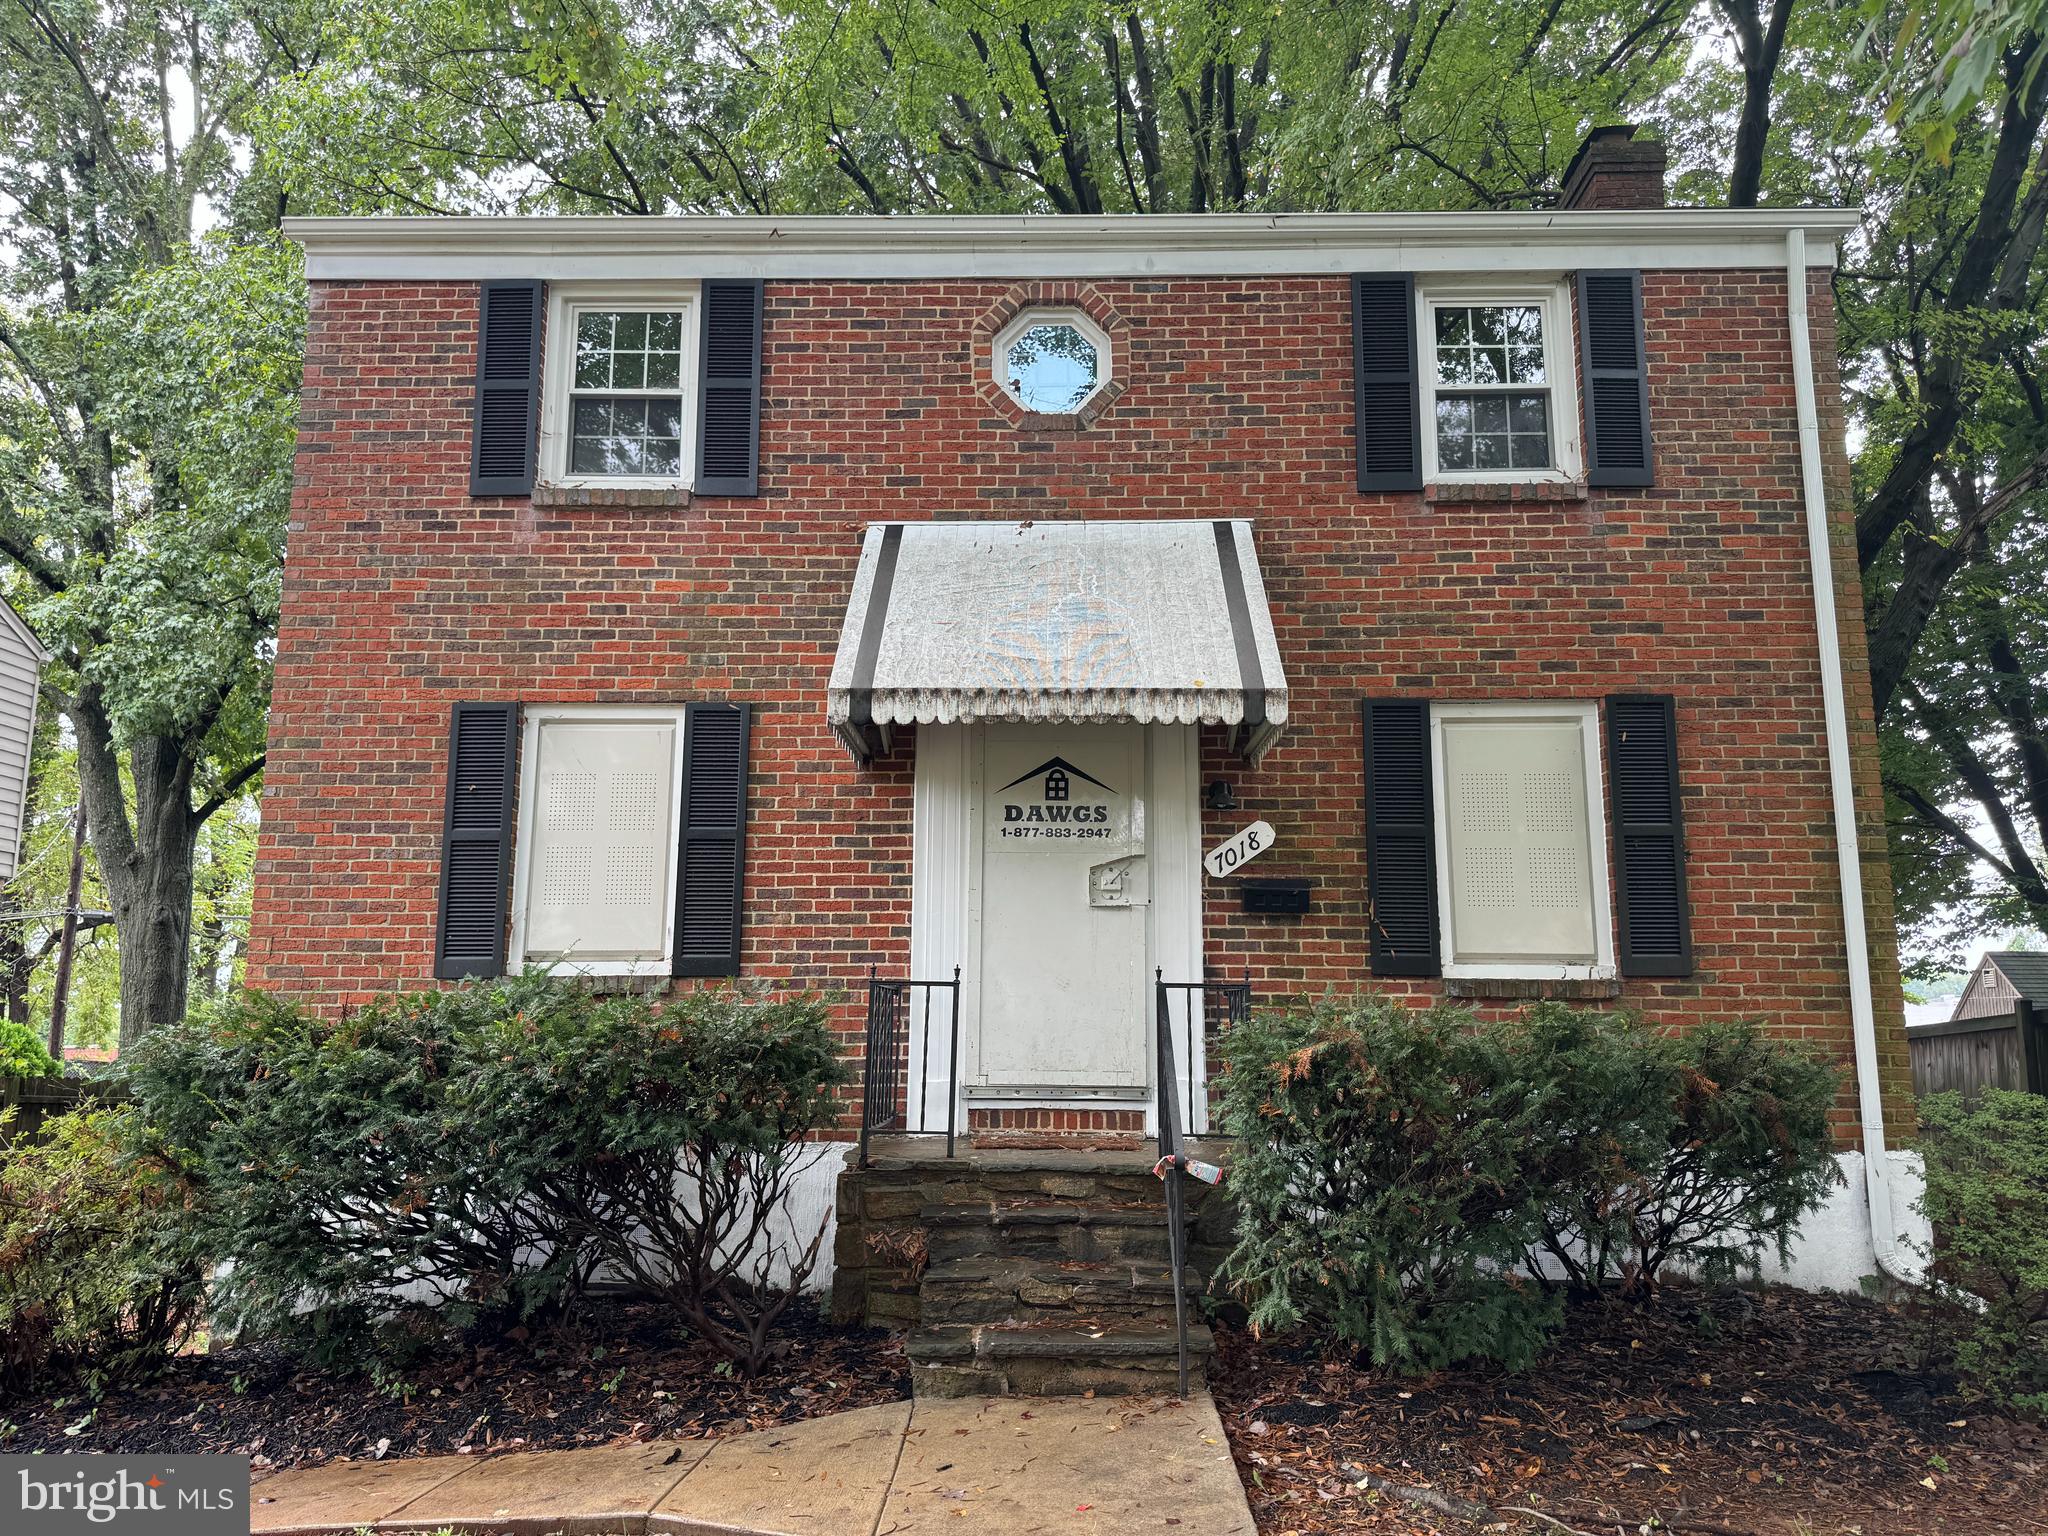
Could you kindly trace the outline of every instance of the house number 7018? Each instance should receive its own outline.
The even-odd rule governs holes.
[[[1274,830],[1267,822],[1260,820],[1241,830],[1205,855],[1205,867],[1212,877],[1220,879],[1232,874],[1244,864],[1271,848],[1277,839]]]

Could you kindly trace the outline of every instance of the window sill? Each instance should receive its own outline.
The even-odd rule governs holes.
[[[670,990],[675,979],[665,961],[658,970],[639,972],[608,972],[560,963],[550,964],[535,962],[529,967],[521,967],[516,962],[508,967],[508,974],[517,974],[525,968],[543,971],[553,979],[573,985],[593,995],[628,995],[659,996]]]
[[[1582,502],[1588,498],[1588,485],[1583,479],[1524,481],[1435,481],[1424,484],[1423,495],[1425,503],[1464,504],[1518,502]]]
[[[693,494],[689,487],[678,485],[618,486],[585,486],[540,482],[534,488],[531,501],[536,509],[649,510],[679,510],[691,506]]]
[[[1622,985],[1619,977],[1598,977],[1569,979],[1452,977],[1446,979],[1447,994],[1453,998],[1475,1000],[1496,999],[1588,1001],[1615,999],[1622,994]]]

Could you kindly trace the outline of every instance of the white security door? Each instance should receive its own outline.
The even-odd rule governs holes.
[[[1146,833],[1144,729],[1139,726],[989,725],[982,735],[978,1087],[993,1091],[1049,1090],[1142,1093],[1149,1079],[1146,1024],[1149,875]]]

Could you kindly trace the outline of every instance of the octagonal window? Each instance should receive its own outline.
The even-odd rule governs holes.
[[[993,359],[997,382],[1025,409],[1038,414],[1061,415],[1076,413],[1109,382],[1111,360],[1108,336],[1090,319],[1074,311],[1034,311],[1018,316],[997,338]]]

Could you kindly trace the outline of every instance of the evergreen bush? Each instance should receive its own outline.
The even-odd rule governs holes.
[[[1768,1251],[1784,1257],[1801,1220],[1839,1183],[1829,1118],[1840,1080],[1836,1070],[1798,1045],[1769,1037],[1755,1023],[1707,1024],[1677,1035],[1651,1031],[1628,1015],[1542,1004],[1488,1030],[1498,1034],[1519,1090],[1543,1105],[1530,1157],[1544,1212],[1541,1243],[1529,1254],[1529,1265],[1560,1274],[1575,1290],[1635,1294],[1653,1287],[1675,1269],[1714,1284],[1757,1274]]]
[[[1224,1038],[1223,1124],[1237,1142],[1228,1183],[1239,1214],[1239,1240],[1223,1271],[1262,1328],[1307,1323],[1367,1352],[1375,1363],[1413,1370],[1476,1357],[1518,1368],[1534,1358],[1560,1314],[1559,1289],[1640,1295],[1676,1268],[1713,1282],[1756,1271],[1773,1247],[1783,1255],[1800,1221],[1838,1181],[1828,1118],[1839,1080],[1833,1067],[1749,1024],[1701,1026],[1681,1036],[1650,1031],[1628,1015],[1543,1003],[1506,1020],[1484,1020],[1447,1004],[1420,1010],[1381,997],[1258,1013]]]
[[[307,1339],[329,1358],[377,1348],[387,1356],[453,1328],[505,1326],[573,1306],[603,1265],[659,1285],[715,1345],[749,1368],[758,1362],[782,1298],[756,1242],[780,1218],[804,1137],[834,1120],[841,1069],[819,1000],[769,1001],[722,991],[673,1000],[595,995],[575,981],[534,975],[380,999],[334,1020],[261,994],[245,994],[145,1040],[129,1066],[137,1102],[209,1192],[196,1240],[220,1264],[214,1306],[229,1327]]]
[[[1921,1206],[1935,1233],[1927,1272],[1954,1336],[1957,1372],[1972,1391],[2000,1405],[2039,1415],[2048,1412],[2048,1098],[2005,1090],[1987,1090],[1973,1103],[1952,1092],[1931,1096],[1920,1104],[1927,1183]]]
[[[1538,1238],[1542,1214],[1523,1154],[1539,1127],[1539,1102],[1518,1092],[1498,1044],[1452,1006],[1418,1010],[1381,997],[1325,1002],[1300,1010],[1259,1011],[1224,1037],[1223,1122],[1236,1141],[1228,1184],[1239,1215],[1239,1238],[1222,1276],[1249,1301],[1253,1326],[1278,1329],[1306,1322],[1395,1369],[1427,1369],[1475,1357],[1518,1367],[1532,1361],[1559,1317],[1559,1300],[1512,1268]]]
[[[826,1150],[810,1137],[836,1124],[845,1071],[820,998],[765,1000],[723,990],[692,993],[651,1014],[620,1007],[505,1019],[494,1027],[478,1071],[464,1082],[462,1099],[549,1127],[549,1139],[531,1138],[510,1152],[520,1178],[584,1253],[641,1290],[667,1299],[690,1326],[749,1373],[766,1361],[771,1348],[770,1329],[815,1267],[826,1223],[800,1228],[787,1206],[799,1175]]]
[[[93,1388],[149,1373],[187,1336],[200,1314],[200,1274],[181,1244],[189,1189],[146,1145],[136,1111],[125,1107],[74,1112],[54,1118],[36,1139],[14,1141],[0,1157],[0,1393],[23,1390],[53,1377],[84,1375]]]

